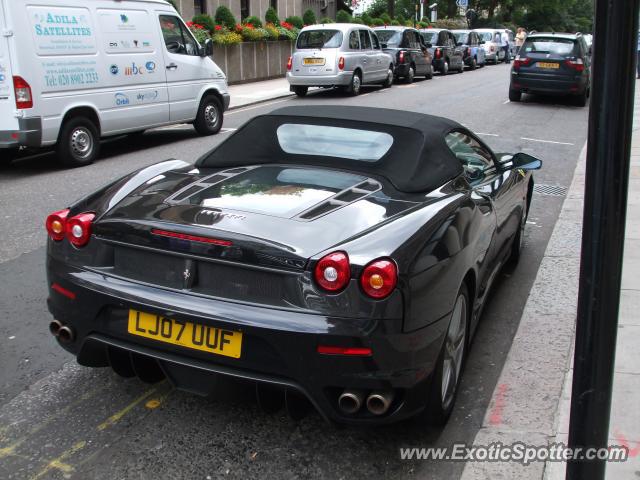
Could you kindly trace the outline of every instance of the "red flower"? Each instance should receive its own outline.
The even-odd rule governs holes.
[[[191,27],[195,24],[191,21],[190,21],[186,23],[187,27]]]
[[[254,29],[254,25],[250,23],[248,23],[244,25],[246,26],[246,27],[250,29]]]
[[[235,29],[240,32],[241,30],[242,32],[242,25],[240,24],[236,24]]]
[[[214,31],[220,31],[222,30],[222,26],[220,25],[215,25],[214,29],[216,30]]]
[[[287,22],[281,22],[281,26],[286,29],[288,30],[292,30],[293,26],[293,25]]]

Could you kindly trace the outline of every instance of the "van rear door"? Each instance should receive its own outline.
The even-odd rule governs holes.
[[[3,35],[3,32],[8,32],[10,27],[7,16],[8,10],[7,6],[8,0],[0,0],[0,144],[13,143],[16,141],[11,141],[10,132],[14,132],[18,130],[18,120],[15,115],[15,102],[13,90],[13,84],[11,64],[11,60],[9,52],[9,42],[12,37]]]

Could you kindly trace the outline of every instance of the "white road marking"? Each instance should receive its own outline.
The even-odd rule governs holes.
[[[508,104],[509,102],[510,104],[510,100],[506,100],[503,104],[504,105]]]
[[[481,136],[499,137],[499,135],[497,134],[486,133],[474,132],[476,135]]]
[[[522,140],[530,141],[534,142],[545,143],[563,145],[573,146],[576,144],[566,142],[562,142],[546,140],[529,138],[525,137],[521,137]]]
[[[226,133],[233,132],[237,130],[237,128],[222,128],[220,132],[221,133]]]

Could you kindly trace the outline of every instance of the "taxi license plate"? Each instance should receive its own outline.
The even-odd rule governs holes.
[[[538,67],[548,69],[559,69],[559,63],[542,62],[538,62]]]
[[[128,333],[175,345],[225,356],[236,358],[241,357],[242,332],[227,330],[189,322],[183,322],[156,315],[130,309],[128,321]]]
[[[304,65],[324,65],[326,59],[322,58],[304,58],[304,62],[303,60]]]

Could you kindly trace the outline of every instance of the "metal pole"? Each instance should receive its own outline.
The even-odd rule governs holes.
[[[593,55],[591,111],[590,109],[582,246],[569,435],[569,447],[606,447],[608,443],[609,422],[618,318],[632,130],[639,0],[595,0],[595,38]],[[604,478],[606,462],[602,460],[587,461],[569,461],[565,478],[569,480],[600,480]]]

